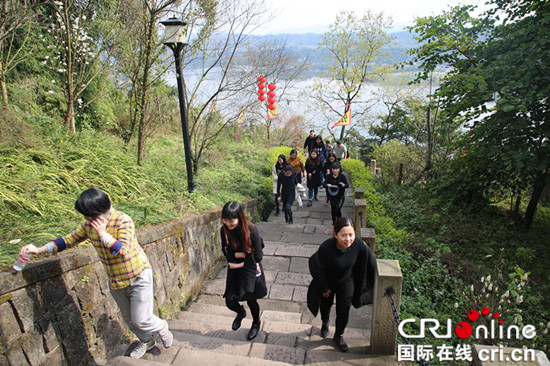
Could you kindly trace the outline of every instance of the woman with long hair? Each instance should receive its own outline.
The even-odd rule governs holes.
[[[260,308],[257,300],[267,295],[267,290],[263,268],[261,263],[263,256],[263,242],[255,225],[248,221],[240,204],[234,201],[230,201],[223,206],[222,213],[222,226],[220,232],[221,236],[222,250],[227,260],[228,264],[226,287],[224,294],[226,305],[229,309],[237,313],[231,329],[235,331],[240,328],[242,319],[246,317],[246,310],[238,301],[246,301],[253,317],[252,325],[246,340],[252,340],[257,336],[260,326]]]
[[[331,173],[325,176],[325,180],[323,185],[327,190],[328,195],[331,206],[331,211],[333,224],[335,223],[336,219],[342,216],[341,209],[344,203],[345,197],[345,189],[349,187],[346,177],[341,171],[341,166],[339,162],[337,162],[332,164],[331,169]]]
[[[292,205],[294,201],[296,193],[297,175],[293,168],[289,164],[283,168],[278,177],[277,190],[277,199],[283,203],[283,211],[285,215],[285,221],[289,224],[293,224]]]
[[[272,168],[273,188],[273,192],[275,199],[275,215],[278,216],[280,212],[279,207],[279,202],[277,198],[277,185],[278,175],[287,164],[285,155],[284,154],[280,154],[277,161]]]
[[[322,173],[322,164],[316,150],[312,150],[309,157],[306,161],[305,167],[307,174],[307,185],[309,189],[308,197],[309,199],[308,206],[312,206],[312,201],[314,198],[317,202],[318,200],[317,196],[318,192],[318,188],[322,183],[321,179]]]
[[[319,134],[315,137],[315,141],[313,144],[312,151],[316,151],[321,162],[323,165],[328,154],[325,143],[324,143],[322,138]]]
[[[349,349],[343,337],[349,318],[351,304],[356,308],[372,303],[372,294],[376,264],[376,258],[366,243],[355,235],[355,229],[352,220],[346,217],[339,217],[334,224],[333,237],[323,242],[316,253],[309,260],[310,272],[313,278],[308,288],[307,301],[308,307],[315,317],[320,309],[322,323],[321,330],[321,337],[325,338],[329,331],[329,318],[332,305],[336,296],[336,325],[333,339],[340,351],[345,352]]]

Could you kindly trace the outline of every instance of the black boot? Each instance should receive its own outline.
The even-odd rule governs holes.
[[[322,338],[326,338],[328,334],[329,330],[328,322],[323,322],[321,327],[321,331],[320,334]]]
[[[237,315],[233,322],[232,326],[232,330],[234,331],[238,330],[241,326],[242,319],[246,317],[246,310],[241,305],[241,312],[237,314]]]
[[[255,338],[257,335],[258,334],[261,323],[260,321],[256,322],[253,322],[250,330],[247,336],[247,340],[251,340]]]
[[[333,340],[336,344],[338,348],[341,352],[347,352],[348,350],[348,346],[346,342],[344,341],[343,336],[344,335],[335,335],[333,339]]]
[[[293,219],[292,212],[289,212],[288,215],[288,224],[293,224]]]
[[[289,219],[288,217],[288,213],[285,212],[285,223],[288,223]]]

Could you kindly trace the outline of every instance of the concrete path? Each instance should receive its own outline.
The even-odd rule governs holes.
[[[299,365],[323,366],[328,365],[399,365],[394,356],[376,357],[368,354],[370,331],[371,306],[351,310],[349,323],[344,336],[350,348],[347,353],[340,352],[332,342],[335,314],[333,305],[328,338],[320,338],[321,317],[314,318],[305,305],[307,287],[311,279],[308,268],[308,259],[317,249],[320,244],[332,235],[332,225],[330,206],[325,205],[325,191],[319,192],[319,201],[313,201],[313,206],[294,207],[294,225],[285,224],[283,214],[275,216],[273,212],[268,221],[256,223],[265,243],[263,264],[268,287],[268,297],[259,300],[262,321],[260,333],[252,342],[245,340],[252,322],[249,309],[245,304],[248,313],[239,330],[234,332],[230,328],[236,314],[226,308],[222,295],[224,291],[227,267],[220,271],[214,279],[206,281],[200,295],[187,311],[182,312],[177,319],[169,320],[169,324],[174,336],[174,345],[166,350],[159,343],[140,360],[135,360],[122,356],[109,360],[109,365],[117,366],[204,365],[221,365],[225,366],[248,365],[254,366]],[[353,189],[349,188],[342,215],[353,217]]]

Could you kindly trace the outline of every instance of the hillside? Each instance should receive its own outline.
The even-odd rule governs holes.
[[[260,35],[249,35],[249,42],[252,43],[265,41],[281,43],[286,43],[287,48],[298,55],[302,58],[308,58],[312,67],[310,71],[301,75],[301,78],[306,79],[316,75],[325,68],[325,62],[323,56],[323,50],[317,48],[322,39],[322,35],[315,33],[305,33],[303,34],[277,34],[258,36]],[[385,62],[393,64],[405,61],[407,57],[404,52],[416,46],[416,42],[411,33],[403,31],[399,32],[389,33],[395,38],[391,46],[385,49],[389,56],[389,60],[378,60],[379,63]]]

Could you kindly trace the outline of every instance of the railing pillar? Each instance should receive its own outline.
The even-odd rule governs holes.
[[[357,199],[356,197],[354,204],[355,208],[354,211],[355,233],[356,237],[361,237],[361,229],[365,227],[366,225],[366,200],[364,199]]]
[[[371,159],[370,164],[370,170],[372,174],[376,174],[376,161],[377,160]]]
[[[357,199],[363,199],[364,197],[364,193],[365,191],[363,187],[356,187],[354,193],[355,194],[354,198]]]
[[[395,354],[397,343],[397,326],[394,314],[388,297],[386,292],[389,287],[393,288],[393,297],[397,311],[399,311],[402,288],[402,274],[398,260],[388,260],[378,259],[376,268],[372,315],[371,334],[370,348],[369,353],[373,354],[390,355]]]
[[[360,234],[361,233],[360,237],[363,241],[367,243],[372,252],[375,253],[376,246],[375,237],[375,229],[373,228],[361,228]]]

